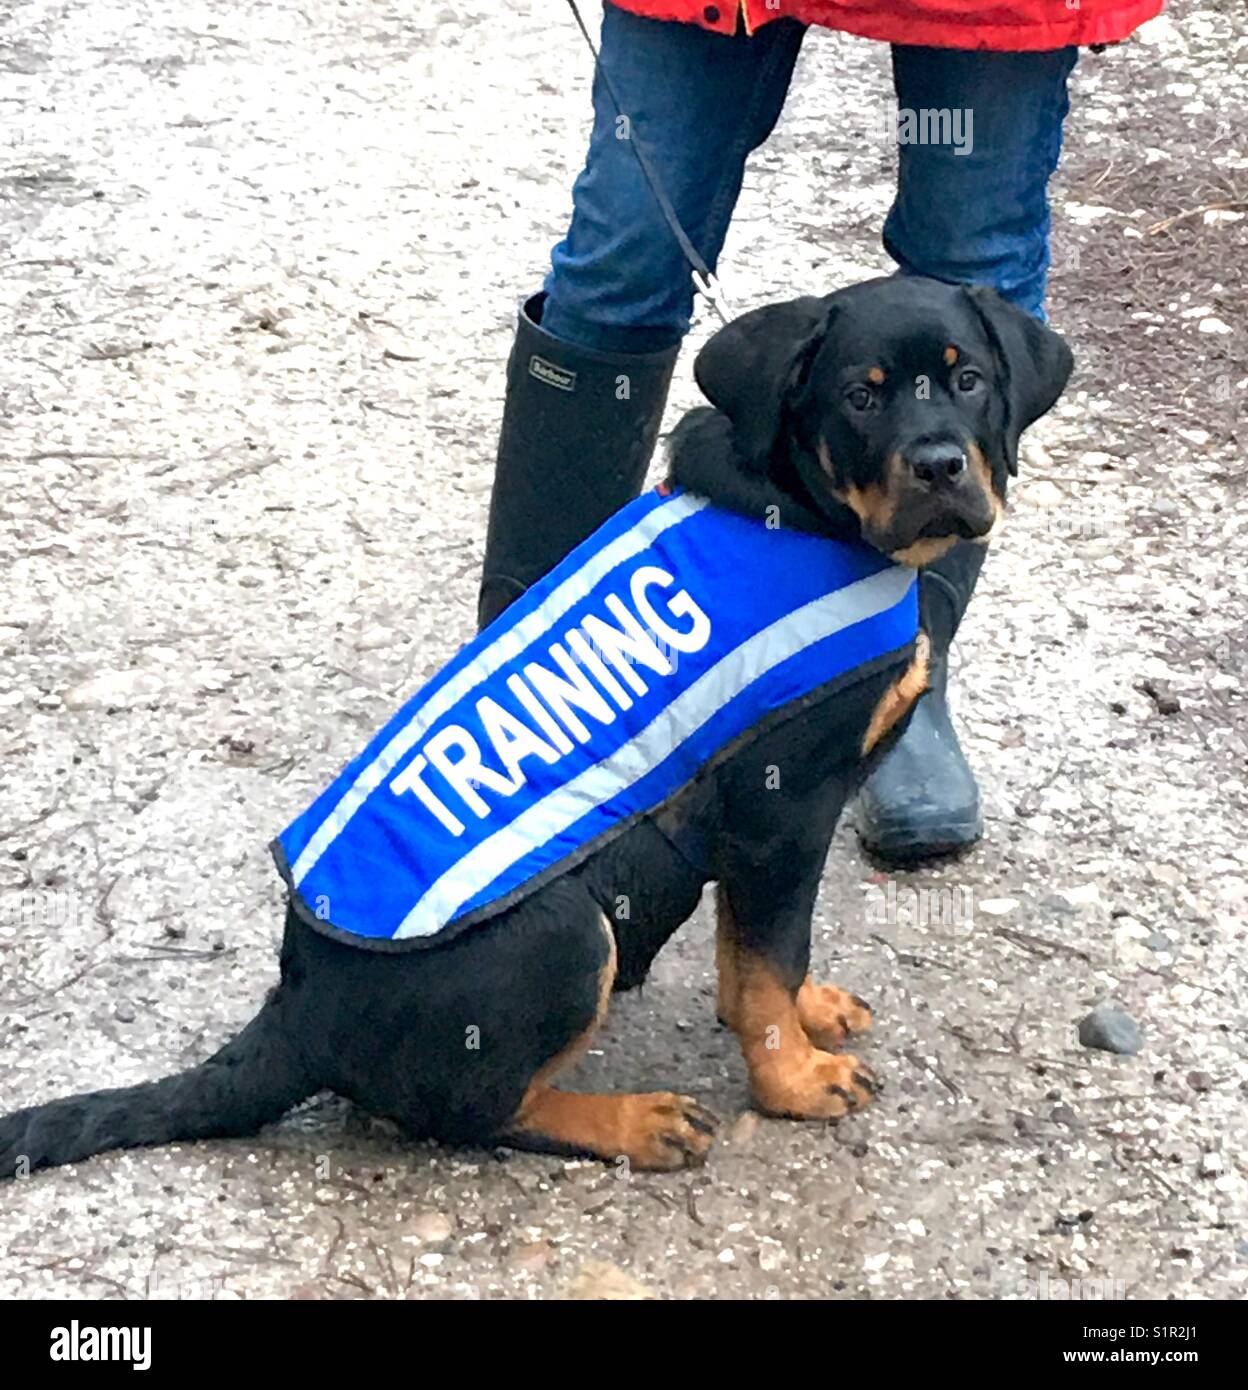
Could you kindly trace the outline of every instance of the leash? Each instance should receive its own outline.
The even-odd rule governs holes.
[[[566,0],[593,57],[596,76],[600,76],[616,114],[628,121],[629,143],[648,187],[690,267],[693,282],[698,292],[707,300],[723,325],[727,326],[733,314],[719,283],[686,233],[647,156],[635,136],[632,121],[623,110],[612,83],[601,60],[600,53],[584,21],[576,0]]]

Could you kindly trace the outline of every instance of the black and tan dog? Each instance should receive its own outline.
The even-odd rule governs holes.
[[[676,1094],[575,1094],[554,1089],[550,1080],[585,1046],[605,1014],[611,990],[639,984],[664,941],[691,915],[707,882],[718,885],[719,1016],[739,1035],[756,1105],[772,1114],[827,1121],[865,1105],[877,1086],[864,1063],[834,1049],[871,1021],[862,1001],[807,977],[812,909],[830,840],[844,804],[899,731],[926,684],[925,637],[912,660],[884,668],[755,739],[574,869],[505,912],[434,950],[379,954],[328,939],[288,912],[279,983],[255,1019],[211,1060],[163,1081],[54,1101],[0,1119],[0,1177],[74,1161],[111,1148],[251,1133],[316,1091],[329,1089],[423,1137],[627,1158],[637,1167],[667,1169],[702,1161],[712,1140],[713,1121],[696,1102]],[[692,411],[676,430],[671,450],[673,479],[721,506],[841,538],[862,538],[905,563],[928,564],[961,540],[986,540],[1002,511],[1021,431],[1052,406],[1069,376],[1072,358],[1062,339],[991,293],[912,278],[889,278],[748,313],[715,336],[697,359],[696,378],[713,407]],[[780,769],[779,789],[762,796],[769,768]],[[629,900],[629,920],[613,921],[612,904]],[[464,1047],[471,1028],[480,1047]]]

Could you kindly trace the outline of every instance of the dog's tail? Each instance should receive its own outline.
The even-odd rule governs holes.
[[[250,1135],[317,1090],[301,1058],[284,1033],[279,988],[242,1032],[204,1063],[165,1079],[129,1087],[83,1094],[24,1109],[0,1118],[0,1179],[25,1175],[42,1168],[72,1163],[108,1150],[162,1144],[170,1141]]]

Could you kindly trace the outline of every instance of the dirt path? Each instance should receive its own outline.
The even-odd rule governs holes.
[[[889,882],[872,873],[843,829],[829,868],[815,942],[821,969],[874,1001],[878,1027],[866,1053],[891,1085],[869,1117],[828,1130],[751,1117],[735,1043],[714,1024],[712,951],[704,916],[665,952],[646,991],[620,1000],[576,1084],[688,1089],[725,1117],[726,1138],[700,1173],[627,1179],[594,1164],[414,1147],[335,1101],[309,1105],[266,1138],[107,1158],[0,1189],[0,1295],[553,1296],[602,1283],[604,1261],[659,1296],[1032,1297],[1045,1280],[1106,1280],[1123,1295],[1241,1297],[1248,1279],[1245,625],[1245,477],[1248,35],[1239,1],[1185,2],[1142,40],[1082,63],[1056,209],[1053,315],[1080,352],[1076,387],[1029,451],[1013,513],[961,638],[957,706],[988,796],[989,838],[962,864]],[[468,637],[513,303],[537,283],[583,146],[588,70],[572,26],[474,0],[452,7],[260,0],[26,0],[0,20],[0,288],[8,329],[0,379],[0,1108],[157,1074],[204,1054],[250,1013],[272,976],[280,894],[264,846],[396,703]],[[876,272],[892,162],[875,137],[887,91],[884,49],[822,33],[810,39],[784,123],[755,162],[724,264],[739,309]],[[1101,997],[1119,999],[1146,1033],[1137,1058],[1083,1051],[1073,1025]],[[695,399],[685,357],[670,418]]]

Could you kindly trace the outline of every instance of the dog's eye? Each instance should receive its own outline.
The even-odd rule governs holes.
[[[964,369],[957,378],[957,389],[962,392],[970,392],[976,389],[982,379],[980,373],[973,369]]]
[[[867,387],[859,385],[851,388],[846,392],[845,400],[853,410],[861,412],[869,409],[874,400],[873,394]]]

